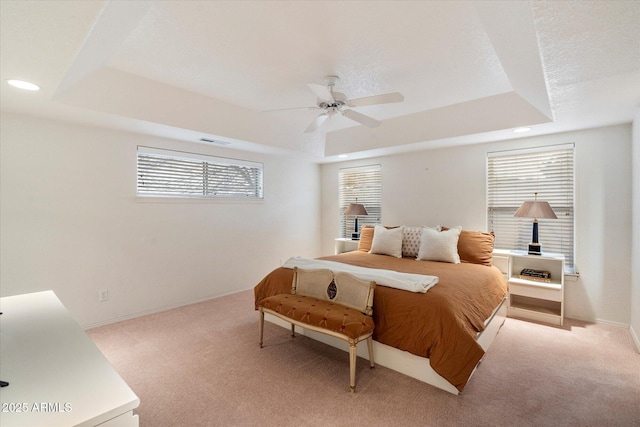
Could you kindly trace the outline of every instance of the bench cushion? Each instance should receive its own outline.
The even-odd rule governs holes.
[[[331,302],[304,295],[284,294],[278,294],[259,301],[258,306],[271,310],[294,320],[314,326],[321,327],[344,335],[354,340],[373,331],[374,323],[372,318],[355,309]]]

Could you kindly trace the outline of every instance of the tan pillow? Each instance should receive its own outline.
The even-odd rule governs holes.
[[[487,233],[476,231],[469,231],[463,230],[460,235],[458,242],[458,251],[462,262],[474,263],[490,266],[492,266],[492,261],[495,237],[494,232]]]
[[[368,252],[371,248],[374,232],[374,226],[364,226],[361,230],[360,240],[358,246],[358,250]]]
[[[458,244],[458,252],[462,262],[472,263],[490,266],[492,265],[492,261],[495,238],[494,232],[487,233],[478,231],[474,231],[462,230],[459,237]],[[447,229],[446,227],[442,227],[443,231]]]

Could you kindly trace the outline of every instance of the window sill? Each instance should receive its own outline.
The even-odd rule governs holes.
[[[168,196],[164,197],[160,196],[135,196],[134,198],[136,202],[144,203],[191,204],[191,203],[198,204],[220,203],[229,204],[260,204],[264,203],[265,199],[233,198],[218,198],[196,197],[172,197]]]

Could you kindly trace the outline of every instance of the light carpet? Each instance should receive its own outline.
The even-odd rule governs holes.
[[[141,426],[503,426],[640,426],[640,355],[635,348],[628,330],[618,327],[567,320],[562,328],[508,318],[462,394],[455,396],[381,366],[371,370],[365,360],[358,359],[356,394],[348,391],[349,365],[347,353],[302,336],[292,339],[288,330],[265,321],[264,349],[258,346],[258,314],[253,308],[253,291],[240,293],[92,329],[87,332],[100,349],[141,400],[138,411]]]

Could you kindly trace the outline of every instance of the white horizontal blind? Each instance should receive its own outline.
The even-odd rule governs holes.
[[[534,193],[538,193],[537,200],[549,202],[558,219],[539,219],[539,239],[543,252],[559,253],[564,254],[566,269],[571,272],[575,271],[574,264],[574,148],[573,144],[555,146],[507,152],[488,153],[487,177],[488,201],[488,229],[494,231],[496,235],[495,248],[527,250],[532,238],[533,218],[514,218],[515,213],[524,200],[534,200]]]
[[[345,216],[344,213],[350,203],[356,203],[356,197],[358,203],[363,204],[369,215],[358,217],[359,228],[365,225],[372,225],[381,223],[382,199],[382,174],[381,165],[372,165],[367,167],[348,168],[340,169],[339,174],[339,223],[340,237],[350,237],[354,230],[354,224],[355,218],[352,216]]]
[[[210,198],[236,198],[263,199],[263,165],[259,163],[166,150],[157,149],[146,147],[138,147],[137,160],[137,195],[144,196]]]

